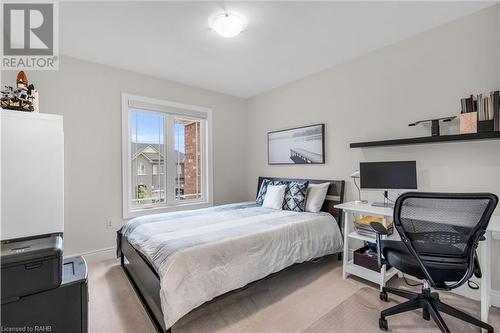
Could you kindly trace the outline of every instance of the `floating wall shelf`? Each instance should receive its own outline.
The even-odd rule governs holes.
[[[500,132],[487,132],[468,134],[447,135],[435,136],[431,136],[410,138],[367,142],[351,143],[349,148],[364,148],[386,146],[407,145],[420,144],[437,143],[459,141],[491,140],[500,139]]]

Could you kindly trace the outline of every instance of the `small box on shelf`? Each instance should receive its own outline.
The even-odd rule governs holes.
[[[494,130],[494,120],[481,120],[483,121],[478,121],[477,126],[477,131],[478,133],[489,132],[493,132]]]
[[[477,119],[477,112],[468,112],[460,114],[460,134],[466,134],[477,133],[478,120]]]
[[[380,270],[378,266],[377,255],[376,251],[369,246],[363,246],[353,252],[353,263],[360,266],[364,267],[373,271],[380,272]],[[387,264],[386,269],[388,270],[392,267]]]

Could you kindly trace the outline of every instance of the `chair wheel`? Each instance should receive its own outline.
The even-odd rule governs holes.
[[[388,302],[388,295],[386,291],[381,291],[379,295],[380,300],[387,302]]]
[[[386,319],[380,318],[379,319],[379,328],[384,331],[387,331],[388,329],[388,324]]]
[[[427,306],[424,306],[422,311],[422,315],[423,319],[429,321],[430,319],[430,314],[428,309]]]

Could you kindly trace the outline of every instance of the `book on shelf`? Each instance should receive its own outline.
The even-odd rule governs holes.
[[[470,95],[470,97],[461,99],[461,113],[467,113],[476,112],[477,108],[477,97],[473,96],[475,95]]]
[[[492,129],[488,130],[500,131],[500,92],[498,89],[497,91],[493,91],[489,94],[478,94],[477,96],[471,95],[469,97],[461,99],[461,114],[470,114],[477,111],[477,122],[486,121],[492,121]],[[469,123],[471,121],[470,117],[463,116],[463,120],[464,122],[468,121]]]
[[[500,91],[495,91],[490,94],[490,95],[492,110],[492,118],[494,122],[494,130],[499,132],[500,128]]]

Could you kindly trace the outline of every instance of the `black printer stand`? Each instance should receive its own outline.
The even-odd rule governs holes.
[[[1,305],[1,331],[68,333],[86,333],[88,330],[88,297],[87,274],[87,266],[83,257],[68,258],[64,260],[61,285],[57,288],[18,298],[17,300],[11,300]]]

